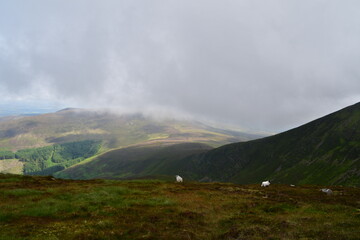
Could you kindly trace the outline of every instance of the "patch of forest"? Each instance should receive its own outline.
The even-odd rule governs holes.
[[[96,154],[99,150],[101,146],[101,141],[89,140],[84,140],[86,141],[70,142],[71,143],[56,144],[49,146],[38,148],[34,148],[19,150],[15,152],[7,151],[0,151],[0,159],[18,159],[24,163],[24,168],[23,173],[29,175],[50,175],[58,171],[60,171]]]

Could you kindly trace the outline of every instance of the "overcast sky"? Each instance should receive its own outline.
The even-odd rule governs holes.
[[[1,101],[36,102],[56,103],[62,106],[89,107],[117,107],[123,110],[139,110],[185,115],[252,129],[277,132],[297,126],[341,108],[360,101],[360,0],[303,0],[299,1],[285,0],[158,0],[22,0],[0,0],[0,87]]]

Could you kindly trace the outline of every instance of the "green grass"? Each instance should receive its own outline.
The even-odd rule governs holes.
[[[329,196],[319,191],[322,186],[302,186],[272,185],[267,188],[262,188],[258,185],[240,185],[224,183],[208,183],[186,182],[180,185],[171,181],[147,180],[121,181],[109,180],[93,180],[79,181],[55,179],[48,177],[17,177],[13,175],[0,175],[0,183],[0,239],[203,239],[349,239],[358,239],[360,220],[360,189],[348,187],[333,187],[334,194]]]
[[[17,197],[32,196],[36,195],[41,194],[44,192],[42,191],[31,189],[26,189],[16,188],[18,189],[5,190],[0,192],[0,194],[4,197],[9,197],[7,196],[13,197]]]

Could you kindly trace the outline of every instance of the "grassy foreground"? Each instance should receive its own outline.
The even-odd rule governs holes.
[[[267,188],[262,188],[258,185],[241,185],[218,183],[204,183],[188,182],[177,184],[172,182],[149,180],[124,181],[94,180],[79,181],[55,179],[48,177],[35,177],[0,174],[0,239],[360,239],[360,188],[332,187],[334,194],[329,196],[319,191],[320,186],[302,186],[272,185]]]

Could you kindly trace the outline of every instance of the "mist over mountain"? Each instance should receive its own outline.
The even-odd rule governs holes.
[[[360,0],[350,0],[82,0],[0,0],[0,239],[167,239],[229,239],[334,239],[359,240],[360,207]],[[272,184],[265,188],[259,185],[268,180]],[[179,174],[184,181],[173,182]]]
[[[311,182],[322,181],[351,184],[357,173],[346,153],[353,154],[358,140],[347,135],[353,123],[329,119],[329,124],[305,127],[258,141],[252,140],[288,130],[360,101],[359,61],[360,51],[359,15],[360,1],[312,1],[248,0],[236,1],[188,0],[148,1],[108,0],[104,1],[20,0],[2,0],[0,5],[0,159],[6,160],[1,167],[13,172],[31,174],[68,174],[80,177],[112,176],[120,177],[150,174],[161,175],[183,166],[184,174],[191,179],[207,178],[215,180],[240,182],[257,181],[264,177],[280,181]],[[74,169],[93,160],[114,172],[103,174],[88,167],[88,175],[83,171],[78,175]],[[170,148],[184,158],[165,160],[164,155]],[[328,169],[326,176],[314,176],[317,168]],[[162,167],[138,169],[139,163],[146,165],[151,163]],[[236,147],[216,148],[233,142],[242,142]],[[338,160],[335,155],[345,159],[343,164],[328,164]],[[135,159],[139,151],[142,160],[129,162],[125,158]],[[111,169],[110,162],[117,165],[117,157],[121,158],[118,168]],[[197,148],[200,159],[192,157],[192,150]],[[337,124],[344,127],[345,133],[336,128]],[[205,145],[215,149],[203,152]],[[356,117],[349,115],[353,122],[357,122]],[[98,110],[106,108],[112,111]]]
[[[360,102],[341,110],[291,130],[272,136],[250,141],[230,144],[213,149],[208,149],[195,144],[180,144],[169,146],[154,146],[127,148],[111,151],[93,159],[92,161],[63,170],[56,175],[60,177],[81,179],[98,178],[118,178],[123,179],[150,176],[154,178],[178,174],[188,179],[200,181],[214,181],[244,183],[258,183],[264,180],[269,180],[274,183],[303,184],[323,184],[327,185],[342,184],[360,186]]]
[[[147,111],[154,110],[189,115],[197,119],[204,118],[217,122],[231,124],[249,129],[276,132],[284,131],[359,101],[359,75],[360,35],[357,30],[360,23],[359,13],[360,3],[356,1],[314,1],[244,0],[240,1],[186,0],[151,1],[143,0],[134,1],[118,0],[94,1],[82,0],[72,1],[54,0],[50,1],[38,0],[34,1],[1,0],[0,7],[0,93],[2,101],[27,103],[33,101],[85,108],[102,107],[117,107],[125,111]]]
[[[112,151],[120,151],[124,148],[135,147],[140,152],[142,148],[147,149],[159,149],[163,146],[185,143],[194,144],[192,149],[198,150],[214,147],[233,142],[245,141],[265,136],[261,134],[216,127],[192,120],[178,120],[171,118],[153,117],[139,113],[121,114],[105,109],[90,110],[75,108],[66,108],[53,113],[43,114],[32,116],[11,116],[0,118],[0,159],[6,160],[3,164],[3,171],[36,175],[49,175],[65,169],[73,165],[87,161],[93,157]],[[90,171],[87,175],[91,175]]]
[[[57,143],[62,143],[86,140],[102,140],[104,148],[112,148],[121,147],[148,141],[190,141],[206,142],[216,146],[228,142],[242,141],[256,138],[264,135],[248,132],[241,132],[229,129],[222,129],[210,126],[199,122],[173,119],[158,119],[138,113],[130,114],[119,114],[106,110],[91,110],[72,108],[68,108],[52,113],[33,116],[24,116],[12,117],[0,122],[0,148],[14,150],[36,147],[41,147],[51,145]]]

